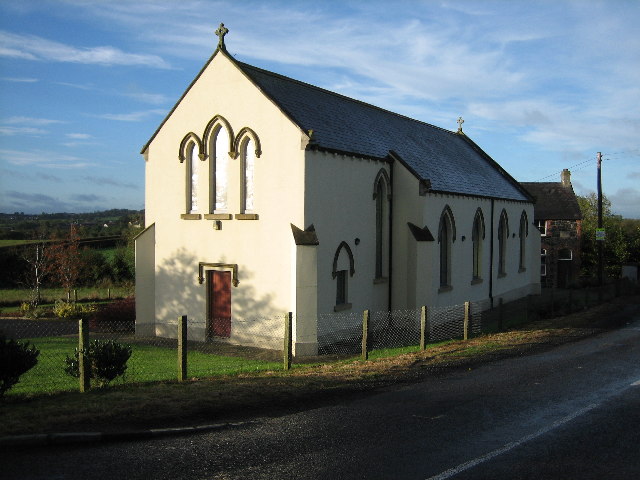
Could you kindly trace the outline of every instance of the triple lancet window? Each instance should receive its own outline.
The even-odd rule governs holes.
[[[229,220],[233,218],[232,211],[237,208],[235,218],[243,220],[253,220],[258,218],[256,211],[256,160],[261,154],[259,138],[252,129],[245,127],[235,136],[229,121],[216,114],[206,126],[202,139],[193,132],[188,133],[180,143],[179,158],[180,162],[185,164],[185,213],[182,218],[192,220],[203,218],[211,220]],[[207,173],[206,161],[209,162]]]

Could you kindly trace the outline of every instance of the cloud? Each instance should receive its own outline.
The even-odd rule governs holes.
[[[18,127],[6,126],[0,125],[0,135],[8,136],[23,135],[40,136],[50,133],[46,130],[30,127]]]
[[[164,115],[168,114],[166,110],[158,109],[153,110],[134,112],[123,114],[107,114],[97,115],[97,117],[109,120],[128,122],[137,122],[145,120],[148,116]]]
[[[124,182],[107,177],[85,176],[84,175],[83,179],[88,182],[101,186],[110,186],[119,188],[132,189],[136,190],[142,187],[134,184],[135,183]]]
[[[54,124],[65,123],[64,121],[58,120],[42,118],[38,118],[19,116],[14,116],[6,119],[2,120],[2,123],[11,124],[25,124],[43,126]]]
[[[608,196],[612,203],[612,207],[615,213],[622,215],[625,218],[640,218],[640,190],[633,188],[623,188],[618,190],[613,194]]]
[[[167,96],[163,94],[154,94],[148,93],[138,92],[136,93],[128,93],[123,95],[127,97],[131,98],[140,102],[149,104],[154,105],[160,105],[169,102],[169,100]]]
[[[94,194],[73,194],[75,195],[71,195],[71,199],[76,202],[90,203],[103,202],[104,202],[105,198]]]
[[[60,154],[55,152],[34,150],[30,151],[26,150],[10,150],[2,149],[0,152],[0,160],[4,160],[9,164],[21,166],[36,166],[44,168],[63,169],[75,169],[88,167],[92,164],[84,159],[72,156]]]
[[[110,46],[102,46],[87,48],[79,48],[33,35],[22,35],[0,30],[0,56],[37,61],[48,61],[70,63],[91,64],[107,66],[141,66],[165,69],[171,68],[169,64],[157,55],[126,53],[117,48]]]
[[[66,137],[74,139],[82,140],[89,139],[93,138],[93,136],[89,134],[79,133],[70,133],[66,134]]]
[[[59,211],[66,211],[70,209],[69,204],[55,197],[38,193],[29,193],[21,191],[7,191],[4,197],[2,209],[7,212],[16,211],[22,211],[30,213],[37,213],[45,211],[52,212]]]
[[[29,78],[23,77],[25,78],[9,77],[2,77],[1,80],[10,82],[23,83],[34,83],[38,82],[38,79],[33,78]]]

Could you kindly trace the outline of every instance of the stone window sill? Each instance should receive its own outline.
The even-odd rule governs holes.
[[[388,283],[388,277],[376,277],[373,281],[374,284],[381,284]]]
[[[244,214],[235,214],[235,219],[238,220],[258,220],[259,218],[258,214],[252,213],[248,214],[246,213]]]
[[[518,273],[521,273],[526,272],[526,268],[524,267],[520,268],[519,267]]]
[[[453,287],[449,285],[444,285],[446,286],[442,286],[438,289],[438,293],[443,293],[448,292],[453,290]]]
[[[334,307],[334,312],[338,312],[342,311],[349,310],[352,308],[352,304],[350,303],[346,303],[342,304],[336,305]]]
[[[481,284],[483,283],[483,279],[479,277],[475,277],[477,278],[473,278],[470,284],[473,285]]]
[[[200,220],[202,216],[200,215],[202,214],[181,214],[180,217],[181,219],[186,220]]]
[[[206,214],[204,215],[204,219],[209,220],[230,220],[233,218],[231,214],[227,214],[219,213],[217,214]]]
[[[503,278],[507,276],[507,273],[505,272],[501,272],[499,273],[498,274],[498,278]]]

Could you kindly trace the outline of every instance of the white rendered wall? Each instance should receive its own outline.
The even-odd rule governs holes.
[[[156,224],[155,314],[158,326],[164,324],[166,328],[157,328],[158,335],[175,336],[175,319],[186,314],[190,320],[190,338],[205,339],[206,285],[198,283],[198,262],[238,264],[239,286],[232,288],[232,320],[232,337],[246,335],[241,329],[259,331],[258,319],[271,318],[281,319],[294,303],[291,285],[294,280],[291,262],[295,258],[290,224],[303,225],[304,154],[301,131],[269,100],[223,54],[217,54],[165,123],[148,148],[146,167],[146,222]],[[229,122],[235,135],[244,127],[249,127],[257,134],[261,142],[262,155],[255,160],[255,210],[259,220],[220,220],[221,230],[214,230],[214,220],[185,220],[179,216],[185,212],[185,164],[178,161],[179,142],[191,131],[202,138],[205,127],[215,115],[221,115]],[[229,214],[240,214],[240,157],[229,160]],[[199,175],[198,186],[200,213],[209,213],[209,173]],[[281,321],[278,325],[265,327],[264,335],[268,336],[275,327],[281,340]],[[200,162],[201,172],[209,172],[210,159]]]

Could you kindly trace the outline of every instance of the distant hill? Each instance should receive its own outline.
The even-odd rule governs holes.
[[[129,228],[133,226],[142,227],[144,223],[144,210],[112,209],[102,211],[82,213],[56,213],[26,214],[22,212],[9,213],[0,213],[0,240],[26,240],[36,238],[42,235],[48,238],[56,236],[60,237],[68,235],[70,226],[74,225],[79,231],[81,237],[87,237],[120,236]]]

